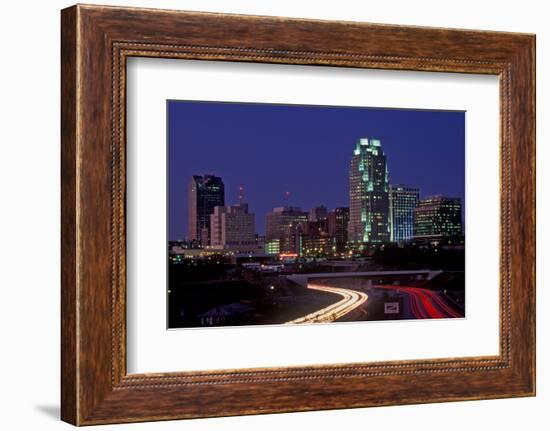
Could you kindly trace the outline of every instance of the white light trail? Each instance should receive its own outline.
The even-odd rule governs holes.
[[[366,302],[368,297],[365,293],[358,291],[348,289],[326,286],[318,284],[308,284],[308,288],[310,289],[333,293],[342,296],[343,299],[322,309],[316,311],[300,318],[287,322],[287,324],[308,323],[327,323],[335,321],[352,311]]]

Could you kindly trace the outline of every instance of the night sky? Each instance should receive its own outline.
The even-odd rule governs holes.
[[[312,206],[324,205],[331,209],[338,206],[348,206],[348,171],[356,140],[362,137],[380,138],[387,160],[390,182],[420,187],[421,197],[438,194],[461,198],[464,207],[465,169],[465,112],[391,109],[234,103],[168,101],[168,188],[169,239],[184,239],[187,233],[187,189],[191,175],[213,174],[222,177],[225,185],[225,205],[237,204],[239,184],[244,187],[245,200],[256,217],[256,231],[264,234],[265,214],[275,207],[287,204],[309,210]],[[286,190],[291,193],[289,200],[285,198]]]

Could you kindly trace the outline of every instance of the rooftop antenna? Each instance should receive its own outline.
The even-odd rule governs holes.
[[[290,193],[291,195],[290,191],[285,191],[285,206],[289,206],[289,205]]]
[[[239,187],[239,204],[242,205],[244,201],[244,188],[241,184]]]

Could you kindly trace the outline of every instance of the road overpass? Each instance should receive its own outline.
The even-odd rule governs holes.
[[[424,270],[411,270],[389,271],[352,272],[341,272],[319,273],[304,273],[287,275],[286,277],[290,280],[305,287],[308,287],[308,280],[315,278],[335,278],[358,277],[398,276],[404,276],[411,275],[424,276],[427,281],[442,273],[442,270],[432,270],[426,269]]]

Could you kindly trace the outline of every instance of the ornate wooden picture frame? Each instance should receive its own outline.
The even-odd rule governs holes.
[[[81,425],[404,404],[526,396],[535,395],[535,35],[414,27],[110,7],[77,5],[62,11],[61,45],[62,53],[62,113],[62,236],[61,415],[64,422]],[[126,234],[125,230],[126,154],[126,60],[133,56],[185,59],[334,66],[377,69],[471,73],[498,75],[500,84],[501,217],[500,221],[500,354],[496,356],[452,358],[215,371],[136,374],[126,373]]]

